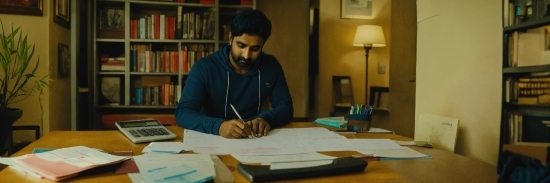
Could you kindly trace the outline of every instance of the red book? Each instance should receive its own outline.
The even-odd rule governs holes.
[[[199,3],[202,4],[215,4],[215,1],[213,0],[200,0]]]
[[[153,27],[154,25],[154,39],[159,39],[160,37],[160,15],[158,13],[154,13],[156,14],[153,14],[154,23]]]
[[[179,52],[175,51],[174,52],[174,63],[172,68],[172,72],[178,72],[178,70],[177,70],[179,67]]]
[[[188,56],[187,53],[189,52],[185,49],[186,50],[182,50],[182,56],[183,60],[182,67],[182,72],[187,73],[189,72],[188,67]]]
[[[253,1],[251,0],[241,0],[240,3],[242,5],[253,5]]]

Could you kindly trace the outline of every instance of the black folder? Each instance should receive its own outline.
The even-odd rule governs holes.
[[[349,158],[340,158],[334,159],[332,163],[330,164],[312,167],[287,169],[271,170],[269,165],[248,165],[240,163],[238,164],[237,168],[240,173],[251,182],[261,182],[282,180],[291,179],[301,178],[322,176],[340,174],[351,173],[356,172],[360,172],[364,171],[367,166],[367,161],[360,159],[347,157]]]

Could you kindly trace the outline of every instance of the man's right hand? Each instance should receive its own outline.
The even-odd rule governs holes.
[[[226,138],[244,138],[249,137],[247,138],[252,138],[252,132],[250,131],[250,127],[249,125],[242,122],[238,119],[236,119],[232,120],[224,121],[221,125],[219,129],[219,135]]]

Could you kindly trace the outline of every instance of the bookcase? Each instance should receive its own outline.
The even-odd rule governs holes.
[[[93,68],[89,68],[92,74],[92,96],[93,100],[92,125],[93,129],[101,129],[114,121],[105,121],[104,116],[113,115],[133,115],[138,114],[142,117],[165,115],[173,118],[178,101],[188,73],[195,61],[214,52],[223,44],[228,43],[229,23],[231,19],[237,12],[247,9],[255,9],[255,0],[95,0],[92,22],[93,32]]]
[[[550,154],[548,150],[550,146],[550,0],[503,0],[503,31],[502,94],[500,139],[499,152],[507,150],[540,159],[543,164],[548,163]],[[503,165],[499,162],[498,166],[499,172]]]

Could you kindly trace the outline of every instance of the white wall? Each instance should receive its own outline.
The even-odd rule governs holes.
[[[455,153],[478,159],[496,165],[498,154],[500,120],[502,55],[502,26],[501,1],[484,1],[474,0],[452,1],[430,0],[417,0],[417,18],[418,22],[417,53],[416,118],[418,122],[418,114],[427,113],[460,119],[459,131]]]

